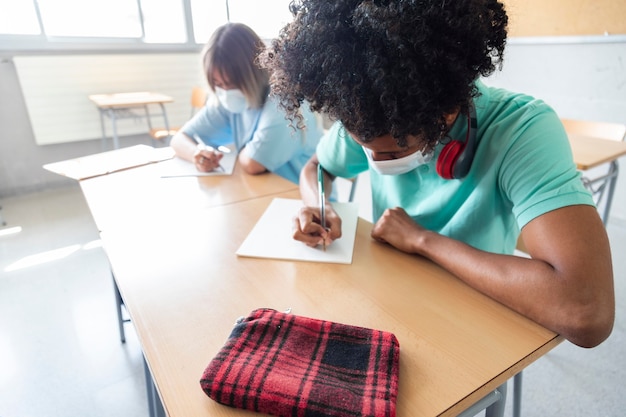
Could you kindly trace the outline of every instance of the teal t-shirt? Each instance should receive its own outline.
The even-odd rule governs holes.
[[[531,220],[545,213],[562,207],[581,204],[594,205],[591,195],[585,188],[574,163],[567,135],[556,113],[544,102],[528,96],[486,86],[480,82],[476,82],[481,95],[474,100],[478,122],[477,139],[479,143],[470,171],[464,179],[445,180],[436,174],[436,161],[443,145],[437,145],[433,158],[429,162],[401,175],[381,175],[369,167],[367,158],[361,146],[351,139],[340,123],[336,123],[317,145],[318,159],[327,171],[336,176],[351,178],[369,169],[372,191],[373,220],[377,221],[386,208],[401,207],[418,223],[428,229],[461,241],[483,250],[498,253],[513,253],[521,228]],[[465,117],[459,117],[449,133],[450,138],[464,139],[467,127]]]

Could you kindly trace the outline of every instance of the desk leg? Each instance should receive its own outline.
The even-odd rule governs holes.
[[[163,103],[159,103],[159,105],[160,105],[163,117],[166,130],[169,131],[170,129],[169,121],[168,120],[167,113],[165,107]]]
[[[116,124],[116,113],[114,109],[108,109],[111,120],[112,128],[113,148],[118,150],[119,146],[119,141],[117,133]]]
[[[165,107],[163,103],[159,103],[162,113],[164,121],[166,131],[170,133],[170,127]],[[169,139],[172,139],[169,135],[165,138],[164,142],[166,146],[169,145]]]
[[[507,384],[506,382],[495,390],[500,393],[500,398],[495,402],[491,405],[486,408],[485,417],[503,417],[504,415],[506,401],[507,389]]]
[[[507,389],[507,384],[506,382],[500,386],[485,397],[461,413],[460,413],[458,417],[471,417],[475,416],[484,410],[485,410],[485,417],[503,417],[505,409]]]
[[[170,132],[170,127],[165,107],[163,103],[158,103],[161,109],[161,115],[162,115],[166,132]],[[144,107],[148,128],[150,132],[152,129],[151,115],[147,104]],[[157,140],[154,138],[152,138],[152,143],[154,147],[157,143]],[[170,136],[168,135],[165,139],[166,139]],[[170,145],[167,142],[166,145]]]
[[[148,128],[149,133],[150,132],[152,131],[152,127],[151,116],[149,110],[148,105],[144,105],[145,116]],[[155,147],[156,147],[157,142],[155,138],[151,136],[151,142],[154,148]],[[167,125],[166,128],[167,130]]]
[[[607,192],[607,197],[604,208],[602,216],[602,220],[606,227],[607,224],[614,194],[616,183],[619,173],[619,166],[617,160],[611,161],[610,171],[612,176],[609,181],[610,181]]]
[[[126,342],[125,336],[124,323],[130,321],[130,319],[124,319],[122,309],[123,304],[124,304],[112,270],[111,271],[111,275],[113,280],[115,300],[116,304],[116,309],[118,321],[118,327],[120,336],[121,344]]]
[[[144,368],[146,384],[148,405],[149,409],[149,417],[167,417],[152,378],[152,376],[144,356]]]
[[[522,389],[522,371],[514,376],[513,387],[513,417],[521,417],[521,411]]]
[[[107,138],[105,129],[104,112],[106,110],[100,109],[99,109],[102,137],[102,150],[105,151],[106,149],[106,144]]]

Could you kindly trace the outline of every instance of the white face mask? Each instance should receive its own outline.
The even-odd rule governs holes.
[[[233,113],[240,113],[244,111],[248,106],[245,96],[241,90],[237,89],[224,90],[223,88],[215,87],[216,95],[219,101],[222,105],[227,110]]]
[[[365,147],[362,147],[371,165],[375,171],[383,175],[400,175],[413,170],[419,166],[427,163],[432,159],[433,153],[424,154],[420,151],[415,152],[404,157],[396,159],[377,161],[373,159],[371,150]]]

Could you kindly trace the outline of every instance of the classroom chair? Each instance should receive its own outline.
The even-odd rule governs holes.
[[[606,225],[609,215],[616,183],[619,172],[619,168],[617,160],[613,160],[600,169],[601,173],[595,168],[586,171],[582,171],[582,180],[586,187],[592,193],[595,202],[601,213],[602,221]],[[568,134],[585,136],[615,141],[622,141],[626,139],[626,125],[617,123],[612,123],[570,119],[562,118],[561,120]],[[602,203],[604,208],[599,209]]]
[[[191,105],[191,117],[204,106],[207,100],[208,94],[206,89],[199,86],[195,86],[192,90],[190,103]],[[167,139],[176,134],[181,127],[175,127],[169,129],[162,127],[150,129],[150,136],[155,140],[161,141]]]

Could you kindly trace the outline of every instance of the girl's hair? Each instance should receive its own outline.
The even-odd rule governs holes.
[[[228,23],[218,28],[213,34],[203,50],[203,64],[208,83],[211,89],[215,92],[215,85],[212,75],[215,70],[224,78],[228,80],[233,86],[241,90],[253,108],[259,108],[263,106],[269,91],[269,77],[268,72],[257,65],[257,56],[264,47],[263,41],[259,37],[250,27],[240,23]]]

